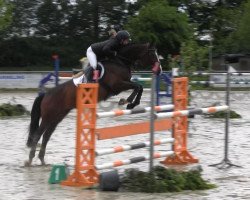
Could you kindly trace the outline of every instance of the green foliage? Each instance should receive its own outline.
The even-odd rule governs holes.
[[[227,116],[227,112],[225,111],[220,111],[218,112],[204,115],[210,118],[225,118]],[[232,110],[230,110],[230,115],[229,117],[233,119],[241,118],[241,115],[236,112]]]
[[[189,18],[189,22],[195,25],[196,29],[196,31],[195,29],[197,35],[203,35],[205,31],[209,30],[211,26],[211,22],[213,21],[213,17],[214,3],[210,1],[198,0],[178,0],[180,1],[172,0],[168,0],[171,6],[174,6],[179,8],[187,14]]]
[[[20,116],[25,114],[29,114],[29,113],[25,108],[23,105],[19,104],[13,105],[9,103],[5,104],[0,105],[0,117],[13,116]]]
[[[58,53],[61,58],[62,67],[74,67],[79,64],[78,60],[85,55],[86,49],[91,43],[106,39],[108,38],[107,27],[112,24],[119,24],[128,29],[132,34],[134,41],[138,42],[155,42],[161,55],[165,58],[171,55],[181,54],[182,63],[187,71],[196,70],[203,70],[207,69],[208,63],[208,52],[207,44],[197,42],[197,36],[206,34],[211,30],[213,38],[213,55],[224,53],[250,52],[249,19],[250,0],[244,0],[206,1],[202,0],[137,0],[134,4],[121,0],[100,1],[98,0],[78,0],[74,1],[68,0],[0,0],[0,48],[2,51],[0,55],[0,67],[22,67],[51,65],[51,54]]]
[[[92,43],[101,40],[108,39],[108,35],[106,26],[112,24],[124,24],[128,16],[133,15],[132,11],[136,12],[139,7],[137,3],[133,5],[127,3],[122,0],[102,1],[77,1],[73,3],[69,0],[62,1],[60,0],[19,0],[13,2],[14,6],[13,13],[13,20],[10,26],[3,32],[1,32],[0,47],[3,51],[0,55],[0,67],[20,67],[24,68],[31,67],[36,68],[40,66],[51,66],[51,58],[52,54],[56,53],[60,56],[61,66],[70,68],[79,66],[79,59],[85,55],[87,47]]]
[[[64,34],[63,29],[63,28],[65,25],[65,21],[64,14],[66,14],[68,13],[64,10],[62,10],[62,6],[54,3],[53,4],[52,0],[44,0],[40,7],[38,9],[36,15],[37,13],[37,17],[38,21],[37,28],[38,29],[36,34],[38,34],[46,37],[47,36],[51,36],[55,37],[56,36],[60,36]]]
[[[65,39],[51,39],[31,37],[27,38],[20,38],[16,37],[11,39],[2,41],[0,44],[0,49],[5,49],[5,52],[2,54],[0,54],[0,67],[6,67],[8,66],[25,68],[26,67],[33,67],[34,70],[36,67],[47,66],[51,66],[51,70],[53,70],[53,62],[52,58],[51,58],[53,54],[58,54],[60,58],[60,66],[65,68],[66,67],[75,67],[79,65],[79,60],[85,53],[85,49],[88,47],[80,43],[81,39],[76,37],[73,39],[69,38]]]
[[[240,10],[236,8],[220,7],[218,7],[215,12],[216,21],[215,19],[214,22],[212,22],[211,26],[214,31],[213,32],[213,39],[214,37],[213,43],[215,47],[214,50],[215,50],[215,54],[234,53],[235,53],[235,42],[233,38],[232,40],[232,35],[234,34],[237,29],[239,20],[240,20]]]
[[[12,4],[8,3],[7,4],[5,0],[0,0],[0,30],[4,29],[11,23],[12,17],[12,8],[13,8]]]
[[[138,170],[132,169],[125,171],[125,175],[121,182],[121,186],[125,191],[138,192],[154,193],[173,192],[179,192],[183,190],[202,190],[214,188],[215,186],[202,179],[200,171],[178,172],[173,169],[167,169],[160,166],[156,166],[151,173],[143,172]]]
[[[134,41],[140,41],[151,42],[155,43],[161,55],[176,54],[180,49],[181,43],[189,38],[193,31],[192,30],[188,23],[188,18],[186,14],[178,12],[176,7],[169,6],[167,2],[162,0],[159,1],[153,0],[148,2],[145,6],[140,9],[138,16],[133,17],[129,19],[128,23],[126,24],[126,28],[132,33]]]
[[[243,8],[243,13],[241,18],[240,19],[239,26],[236,33],[236,38],[237,40],[235,42],[237,41],[239,46],[239,51],[244,52],[250,52],[250,25],[249,27],[250,21],[250,11],[249,13],[250,7],[250,1],[248,1],[242,6]]]
[[[193,40],[189,40],[184,43],[182,43],[181,51],[182,65],[182,70],[185,72],[202,71],[207,70],[208,66],[208,55],[209,47],[205,46],[199,46],[197,42]]]
[[[214,50],[214,54],[219,55],[217,54],[232,53],[249,53],[250,49],[249,36],[250,31],[248,26],[249,20],[249,10],[250,0],[233,0],[231,1],[224,1],[226,2],[219,1],[216,5],[213,18],[213,23],[212,21],[210,30],[213,30],[213,34],[214,42],[213,40]]]

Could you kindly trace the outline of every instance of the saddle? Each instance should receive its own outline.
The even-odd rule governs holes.
[[[89,63],[88,65],[84,70],[84,72],[83,70],[86,80],[87,78],[86,82],[92,82],[93,80],[91,79],[93,75],[93,69],[90,65]],[[98,62],[96,70],[99,70],[99,74],[100,74],[98,81],[104,76],[105,70],[105,69],[102,63],[100,62]]]
[[[99,70],[100,78],[99,76],[98,83],[101,80],[105,73],[105,68],[103,64],[102,63],[106,61],[109,61],[117,63],[121,66],[122,66],[126,67],[123,62],[119,59],[109,59],[102,58],[98,59],[97,69],[95,70]],[[85,61],[84,65],[83,70],[81,70],[85,77],[83,79],[83,83],[92,82],[94,81],[90,78],[92,78],[93,70],[88,60],[85,60]]]

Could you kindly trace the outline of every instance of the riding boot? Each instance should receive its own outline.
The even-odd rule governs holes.
[[[93,79],[96,83],[97,82],[99,78],[99,70],[94,70],[93,74],[94,72]]]
[[[93,81],[93,73],[94,69],[92,67],[88,67],[85,71],[85,73],[84,73],[88,83],[92,83]]]

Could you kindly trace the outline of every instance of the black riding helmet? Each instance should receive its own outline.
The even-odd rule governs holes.
[[[116,36],[116,38],[119,40],[117,41],[125,40],[130,38],[130,33],[129,35],[128,31],[122,30],[123,31],[119,31]]]

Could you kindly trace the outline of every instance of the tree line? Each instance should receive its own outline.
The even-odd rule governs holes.
[[[61,65],[66,68],[71,68],[79,65],[79,59],[84,56],[88,46],[92,43],[108,39],[108,32],[110,25],[118,24],[124,29],[128,30],[131,33],[133,42],[151,42],[155,43],[160,54],[164,57],[165,69],[173,62],[182,63],[186,68],[202,70],[206,70],[208,66],[208,56],[209,48],[213,48],[213,54],[216,55],[227,53],[248,53],[250,49],[250,28],[249,24],[250,16],[250,0],[219,0],[215,2],[199,0],[139,0],[135,1],[123,0],[108,0],[106,1],[96,0],[0,0],[0,67],[16,67],[33,70],[51,66],[51,55],[58,54],[61,59]],[[206,36],[208,40],[203,40]]]

